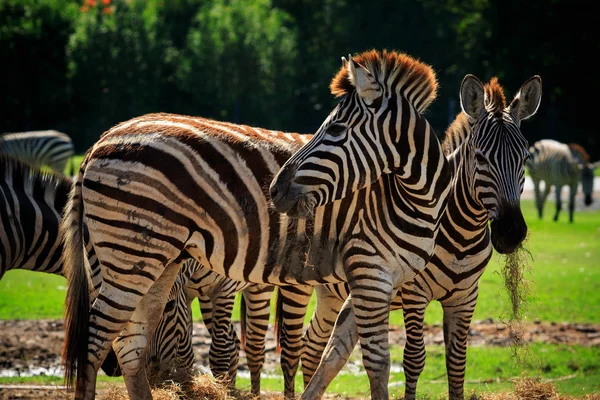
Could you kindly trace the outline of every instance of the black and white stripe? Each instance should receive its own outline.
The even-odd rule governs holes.
[[[32,165],[37,167],[48,166],[56,172],[63,174],[68,161],[74,153],[74,147],[71,139],[67,134],[53,130],[47,130],[43,131],[33,131],[13,133],[7,133],[0,135],[0,153],[12,156]]]

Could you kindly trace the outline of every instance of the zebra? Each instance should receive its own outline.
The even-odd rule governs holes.
[[[65,315],[66,329],[63,357],[66,381],[69,388],[77,371],[75,398],[93,399],[98,369],[112,342],[122,366],[128,394],[140,399],[151,399],[142,357],[149,336],[153,333],[185,254],[192,256],[209,269],[234,280],[271,285],[317,284],[351,281],[363,344],[365,367],[370,376],[373,398],[387,398],[389,359],[386,326],[390,299],[399,286],[423,269],[433,253],[434,242],[449,194],[450,168],[435,134],[422,114],[436,96],[437,82],[431,67],[402,53],[371,50],[346,60],[331,85],[332,93],[342,98],[309,142],[306,136],[187,116],[161,113],[144,115],[121,123],[104,133],[84,157],[72,191],[63,227],[69,280],[66,304],[74,305],[87,301],[86,278],[82,265],[81,229],[84,216],[103,272],[103,286],[91,309],[70,307]],[[324,186],[317,196],[304,197],[299,208],[292,205],[293,188],[313,180],[306,176],[291,184],[298,166],[328,169],[335,164],[322,158],[299,161],[335,141],[337,145],[325,150],[351,153],[353,158],[343,161],[344,182]],[[373,271],[380,275],[373,301],[365,296]],[[383,223],[380,236],[360,233],[374,228],[370,223]],[[365,323],[374,326],[378,335],[365,336]],[[362,271],[357,262],[369,263],[371,271]],[[375,313],[363,314],[364,304]],[[311,219],[295,218],[312,215]]]
[[[581,146],[575,143],[565,144],[552,139],[545,139],[535,142],[530,149],[532,156],[526,163],[533,182],[535,198],[539,219],[542,219],[544,204],[552,186],[555,188],[556,204],[556,211],[554,217],[554,221],[558,220],[562,205],[560,196],[562,187],[566,185],[569,187],[569,222],[573,223],[573,217],[575,206],[575,198],[580,180],[581,181],[585,205],[590,206],[593,201],[592,197],[594,178],[594,169],[600,166],[600,161],[591,164],[589,156]],[[543,192],[539,189],[542,179],[545,183]]]
[[[74,153],[74,147],[71,139],[67,134],[54,130],[46,130],[42,131],[32,131],[12,133],[5,133],[0,136],[0,153],[15,157],[35,166],[40,167],[46,165],[56,172],[63,174],[70,158]]]
[[[494,77],[484,86],[474,75],[467,75],[462,82],[460,95],[462,111],[447,130],[442,146],[453,170],[453,177],[448,204],[436,242],[436,251],[423,272],[404,285],[392,302],[391,310],[403,308],[407,337],[403,361],[406,378],[405,400],[415,399],[417,382],[426,362],[423,335],[424,312],[431,301],[439,300],[443,307],[449,399],[464,399],[464,383],[467,337],[478,294],[478,282],[492,255],[492,246],[500,253],[509,253],[515,250],[526,237],[527,227],[520,209],[519,197],[523,190],[525,161],[529,158],[528,144],[520,129],[520,122],[535,114],[541,101],[541,79],[536,75],[525,82],[512,102],[507,108],[503,89]],[[320,361],[339,311],[349,294],[348,284],[328,284],[317,288],[317,308],[303,337],[304,311],[312,293],[299,288],[280,287],[277,293],[276,324],[278,345],[282,348],[282,367],[284,371],[286,398],[294,398],[293,383],[299,360],[301,356],[304,385],[308,385]],[[354,342],[342,349],[352,351]]]
[[[62,245],[59,235],[59,227],[72,183],[72,178],[42,170],[11,156],[0,154],[0,251],[0,280],[8,270],[22,269],[64,276],[61,254]],[[178,308],[167,307],[148,352],[149,361],[152,367],[170,362],[176,355],[181,361],[180,368],[190,368],[194,361],[191,343],[191,327],[183,329],[186,324],[191,324],[191,309],[181,307],[181,300],[192,301],[195,295],[199,298],[204,322],[212,335],[212,310],[216,308],[217,320],[220,325],[231,324],[230,316],[222,316],[220,303],[230,300],[232,306],[236,290],[219,292],[224,286],[222,277],[209,270],[202,269],[194,259],[186,263],[178,277],[178,287],[171,290],[170,298],[172,307],[175,301],[179,301]],[[260,389],[258,380],[262,364],[260,349],[264,360],[264,340],[267,328],[255,323],[250,326],[249,346],[256,349],[256,356],[249,357],[254,385]],[[86,250],[89,256],[90,272],[94,288],[91,298],[95,298],[102,283],[100,268],[93,248],[86,238]],[[264,301],[265,293],[270,297],[271,292],[267,292],[259,285],[254,285],[243,292],[254,302]],[[112,376],[121,375],[116,358],[112,353],[101,367],[106,374]],[[232,357],[229,349],[220,349],[217,342],[221,333],[217,331],[211,341],[211,357]],[[270,311],[268,304],[253,308],[251,314],[260,321],[268,320]],[[195,293],[187,294],[177,288],[192,279]],[[234,288],[244,289],[241,283],[236,282]],[[203,298],[204,293],[216,293],[210,297]],[[215,366],[213,373],[218,375],[220,368]],[[234,333],[232,325],[230,331]]]

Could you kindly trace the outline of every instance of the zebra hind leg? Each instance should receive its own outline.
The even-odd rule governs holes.
[[[241,319],[242,333],[242,346],[246,355],[248,367],[251,377],[251,394],[255,396],[260,396],[260,379],[265,358],[265,340],[269,323],[271,298],[275,286],[267,285],[252,284],[242,291]]]
[[[304,350],[301,357],[303,379],[305,388],[307,387],[322,357],[325,348],[333,330],[335,322],[340,310],[344,303],[339,297],[335,295],[325,286],[317,286],[315,289],[317,296],[317,306],[306,331],[303,337],[303,344]]]
[[[558,222],[559,214],[562,208],[561,195],[561,189],[562,188],[557,185],[555,187],[556,211],[553,219],[556,223],[557,220]]]
[[[577,191],[578,181],[573,185],[570,185],[569,200],[569,222],[573,224],[574,217],[575,203],[575,199]]]
[[[129,396],[138,399],[152,399],[146,371],[146,356],[149,342],[155,331],[161,317],[171,289],[181,266],[181,263],[173,263],[166,267],[161,275],[154,283],[138,304],[124,329],[114,341],[113,348],[117,354]]]
[[[303,343],[303,338],[304,322],[307,310],[307,307],[312,295],[313,287],[306,285],[297,285],[279,288],[277,299],[277,306],[276,325],[278,329],[276,333],[278,344],[281,348],[281,357],[280,362],[284,377],[284,395],[286,399],[291,399],[295,398],[295,378],[302,353],[304,348]]]

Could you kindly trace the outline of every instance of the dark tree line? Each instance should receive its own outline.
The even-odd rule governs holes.
[[[524,80],[538,73],[543,79],[543,98],[539,113],[522,128],[530,142],[543,138],[582,143],[595,160],[600,158],[600,141],[595,132],[593,101],[600,82],[593,76],[593,55],[599,53],[600,43],[592,14],[567,1],[533,0],[529,2],[478,0],[407,0],[358,2],[339,0],[0,0],[0,51],[4,73],[1,85],[2,116],[0,132],[56,128],[71,135],[79,151],[85,151],[103,131],[126,119],[148,112],[176,112],[290,131],[313,133],[336,102],[328,90],[329,81],[341,65],[340,57],[374,48],[401,50],[434,66],[440,83],[438,97],[426,114],[440,137],[459,109],[458,88],[464,75],[471,72],[485,81],[496,75],[511,99]]]

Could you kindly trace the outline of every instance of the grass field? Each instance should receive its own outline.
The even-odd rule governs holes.
[[[545,220],[538,221],[532,200],[525,200],[521,205],[530,230],[526,245],[533,257],[528,276],[533,296],[528,299],[527,320],[539,319],[548,322],[563,322],[600,323],[600,267],[600,211],[576,212],[574,224],[569,224],[565,215],[555,224],[548,215]],[[572,379],[558,380],[555,384],[560,392],[575,395],[600,391],[600,348],[592,347],[537,344],[531,346],[531,354],[526,365],[519,365],[511,358],[509,349],[494,347],[472,347],[468,348],[467,391],[496,391],[509,386],[508,379],[521,376],[525,370],[530,375],[551,379],[575,375]],[[62,318],[66,281],[61,277],[25,271],[9,271],[0,283],[0,319],[15,319]],[[502,266],[502,260],[496,253],[481,279],[479,302],[473,319],[502,319],[508,310],[507,298],[499,272]],[[420,381],[420,390],[423,398],[436,399],[446,392],[444,359],[442,346],[430,346],[428,350],[427,365]],[[328,391],[354,396],[366,395],[367,379],[364,373],[337,376]],[[429,324],[442,323],[441,308],[437,302],[428,308],[426,320]],[[390,383],[399,382],[390,388],[393,395],[400,396],[403,392],[403,372],[392,372]],[[0,383],[21,381],[46,383],[61,381],[54,377],[35,378],[1,378]],[[281,377],[265,377],[262,384],[264,389],[280,391],[282,387]],[[402,325],[402,312],[393,312],[390,324]],[[402,349],[394,346],[392,360],[402,360]],[[249,380],[238,377],[238,388],[249,388]],[[194,319],[201,318],[196,302],[194,306]],[[121,382],[114,379],[103,378],[103,382]],[[301,379],[298,375],[297,386],[300,392]],[[240,314],[236,305],[234,320]],[[359,365],[360,360],[351,360]]]

